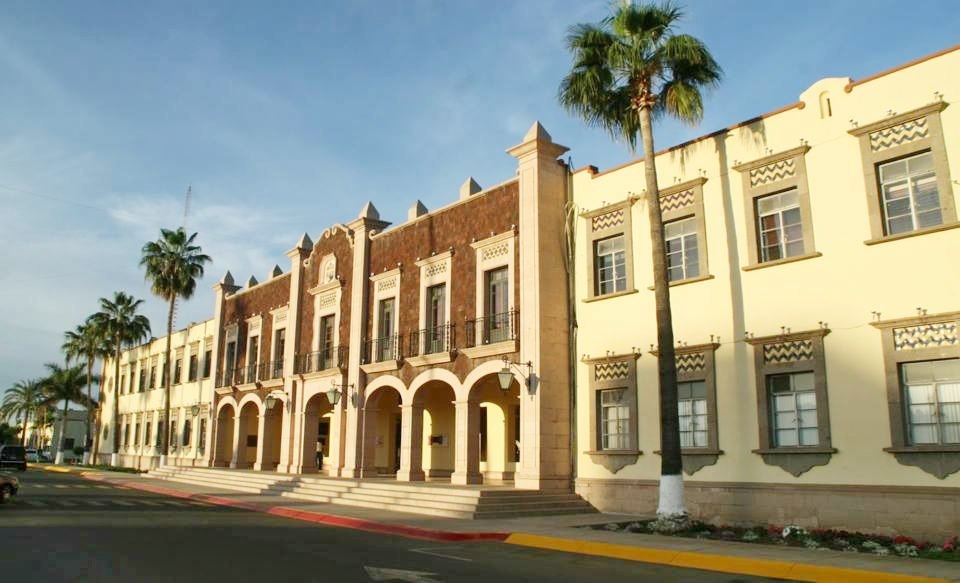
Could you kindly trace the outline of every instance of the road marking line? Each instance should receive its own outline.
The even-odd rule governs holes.
[[[84,502],[88,505],[101,507],[106,505],[106,503],[102,501],[94,500],[84,500]]]
[[[191,505],[201,507],[209,507],[213,505],[196,501],[189,501],[188,503]]]
[[[444,558],[468,562],[472,562],[472,559],[436,552],[429,548],[423,548],[419,549],[408,549],[412,552],[428,555]]]
[[[101,489],[112,489],[110,486],[96,485],[95,484],[94,488]]]
[[[69,485],[57,484],[53,486],[53,487],[61,489],[69,488],[70,487]]]
[[[36,488],[40,489],[45,488],[48,486],[44,484],[24,484],[24,486],[28,486],[31,488]]]
[[[163,505],[158,502],[149,500],[138,500],[139,503],[147,506],[156,507],[162,506]]]
[[[180,507],[183,507],[187,505],[185,502],[173,500],[163,500],[162,503],[168,505]]]
[[[25,500],[24,502],[29,505],[37,507],[45,507],[47,504],[44,502],[36,500]]]

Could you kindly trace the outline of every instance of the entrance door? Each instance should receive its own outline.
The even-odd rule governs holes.
[[[330,419],[324,418],[319,420],[317,443],[318,441],[318,448],[322,453],[323,460],[328,459],[329,455]],[[323,468],[319,467],[316,469],[321,472]]]

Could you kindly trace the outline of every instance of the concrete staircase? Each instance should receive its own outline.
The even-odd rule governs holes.
[[[280,496],[317,502],[452,518],[477,519],[591,513],[597,511],[576,494],[564,492],[544,492],[529,490],[519,490],[508,487],[456,486],[440,483],[420,483],[398,482],[386,479],[358,480],[211,468],[168,467],[155,469],[146,475],[151,478],[233,490],[250,493]]]

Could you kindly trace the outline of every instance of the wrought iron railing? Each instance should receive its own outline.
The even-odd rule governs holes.
[[[336,368],[342,368],[346,365],[347,352],[346,347],[336,346],[330,346],[318,351],[297,355],[295,359],[295,374],[302,374],[311,373]]]
[[[519,310],[511,310],[511,311],[494,314],[466,321],[466,347],[471,347],[508,341],[517,339],[519,330]]]
[[[227,369],[218,373],[217,379],[215,385],[217,387],[233,386],[235,385],[244,384],[245,378],[246,367],[237,367],[232,369]]]
[[[258,380],[269,380],[282,378],[283,374],[283,360],[276,360],[274,361],[264,362],[259,365],[257,375]]]
[[[254,362],[253,364],[249,364],[243,367],[243,379],[242,383],[247,384],[255,383],[258,379],[259,366]]]
[[[374,363],[395,360],[401,360],[403,356],[402,347],[402,338],[400,334],[395,334],[388,336],[366,340],[364,343],[364,363]]]
[[[451,352],[455,346],[455,328],[454,324],[445,324],[445,325],[419,330],[411,333],[408,347],[411,352],[417,355],[425,355],[446,352]]]

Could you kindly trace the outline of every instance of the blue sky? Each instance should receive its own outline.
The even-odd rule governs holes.
[[[435,1],[275,2],[46,2],[7,0],[0,7],[0,210],[0,389],[20,379],[42,375],[42,362],[59,360],[62,334],[97,309],[96,299],[124,289],[144,299],[157,336],[165,332],[164,306],[150,295],[137,264],[140,246],[163,226],[179,226],[187,184],[193,184],[194,200],[188,223],[214,261],[195,298],[181,308],[178,325],[210,317],[213,307],[211,286],[227,268],[242,282],[253,273],[261,280],[276,263],[289,269],[284,253],[305,230],[314,236],[330,224],[353,218],[366,200],[373,200],[385,219],[401,222],[414,199],[434,208],[456,199],[458,186],[470,175],[485,187],[512,177],[516,163],[505,152],[537,118],[571,153],[574,165],[612,166],[633,158],[625,148],[566,114],[556,103],[557,84],[570,66],[563,39],[569,24],[602,19],[608,8],[604,1],[443,2]],[[657,128],[658,147],[664,147],[793,102],[816,79],[833,76],[862,77],[957,43],[960,17],[955,1],[689,1],[683,30],[703,38],[726,71],[725,83],[708,97],[704,122],[694,129],[667,122]]]

